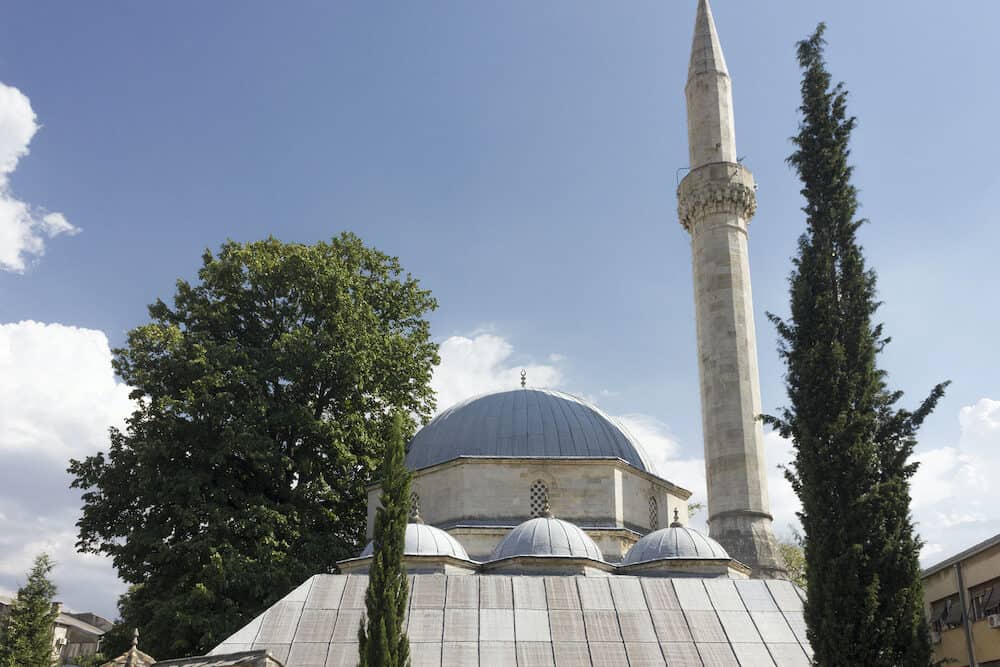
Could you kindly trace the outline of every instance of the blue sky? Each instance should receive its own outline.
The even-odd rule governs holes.
[[[315,242],[348,229],[400,259],[441,301],[432,329],[449,354],[438,381],[444,403],[473,390],[517,383],[515,370],[528,365],[534,378],[591,398],[662,446],[668,478],[694,489],[701,443],[688,237],[676,221],[675,175],[687,162],[683,90],[696,2],[533,2],[61,3],[20,0],[5,3],[0,22],[0,83],[23,94],[41,127],[15,165],[0,174],[4,200],[27,202],[43,252],[16,254],[23,266],[0,272],[0,376],[9,428],[0,427],[0,523],[10,557],[0,553],[0,588],[15,589],[31,546],[13,542],[40,521],[68,535],[74,502],[57,461],[101,447],[103,428],[122,413],[122,392],[107,368],[107,345],[120,345],[127,330],[145,321],[145,304],[171,295],[176,278],[193,276],[204,248],[272,235],[287,241]],[[982,478],[1000,441],[995,250],[1000,244],[996,125],[999,4],[983,0],[966,3],[760,0],[715,0],[713,6],[734,83],[738,148],[761,185],[750,245],[764,409],[784,404],[774,333],[763,312],[786,312],[789,260],[803,225],[797,179],[785,163],[796,128],[799,78],[793,43],[827,20],[830,67],[851,91],[850,110],[860,118],[852,149],[864,215],[873,221],[860,235],[880,279],[881,314],[894,341],[881,361],[912,406],[941,378],[955,382],[921,434],[921,449],[936,462],[918,490],[935,500],[914,511],[932,545],[926,557],[943,557],[1000,530],[1000,513],[977,507],[957,491]],[[67,604],[113,614],[111,587],[89,591],[79,580],[109,571],[101,560],[74,558],[64,538],[54,549],[64,565],[60,580]],[[19,141],[12,131],[0,108],[0,152]],[[89,419],[85,438],[71,416],[74,408]],[[27,427],[38,422],[65,424],[41,435]],[[45,215],[57,211],[71,230]],[[26,490],[25,474],[41,481]]]

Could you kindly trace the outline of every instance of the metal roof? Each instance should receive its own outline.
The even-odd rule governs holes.
[[[104,630],[72,616],[66,613],[60,612],[55,621],[56,624],[72,627],[80,631],[97,637],[101,637],[105,634]]]
[[[725,549],[716,541],[693,529],[681,526],[671,526],[648,534],[642,538],[628,551],[623,560],[623,564],[631,564],[667,558],[692,559],[705,558],[730,558]]]
[[[457,540],[445,531],[430,525],[419,523],[407,523],[404,546],[404,555],[444,555],[467,560],[469,559],[467,552]],[[374,542],[369,542],[360,555],[362,558],[373,555],[374,549]]]
[[[537,389],[516,389],[476,397],[456,405],[443,412],[420,430],[409,443],[406,461],[408,468],[415,470],[446,462],[462,456],[606,457],[618,458],[643,471],[650,472],[651,468],[638,441],[620,424],[594,406],[577,397],[556,391]]]
[[[801,592],[788,581],[607,576],[512,576],[415,574],[410,576],[411,593],[405,627],[410,643],[413,667],[480,665],[556,666],[605,665],[689,665],[701,667],[808,667],[811,650],[807,644]],[[213,650],[215,654],[266,648],[287,667],[355,667],[358,659],[357,630],[363,614],[367,575],[316,575]]]
[[[231,654],[179,659],[156,662],[154,667],[286,667],[265,650],[241,652]]]
[[[594,541],[579,527],[569,522],[550,517],[540,517],[523,522],[506,535],[493,552],[492,559],[496,560],[518,556],[529,556],[550,555],[584,557],[603,562],[603,555]]]

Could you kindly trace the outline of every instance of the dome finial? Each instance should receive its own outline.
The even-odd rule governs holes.
[[[525,369],[522,369],[520,373],[520,378],[521,388],[526,388],[526,378],[527,374]]]
[[[410,523],[419,524],[423,524],[424,522],[420,514],[419,506],[415,506],[413,509],[411,514]]]
[[[541,516],[545,518],[553,518],[553,513],[547,495],[546,495],[543,506],[541,512]]]
[[[676,506],[674,509],[674,521],[670,525],[671,528],[675,528],[682,527],[682,525],[679,520],[679,510]]]

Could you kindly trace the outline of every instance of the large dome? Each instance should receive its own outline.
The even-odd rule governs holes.
[[[518,389],[471,398],[446,410],[421,429],[409,443],[406,464],[413,471],[464,456],[597,458],[613,457],[621,459],[643,471],[651,470],[638,441],[613,419],[582,399],[560,392],[536,389]]]
[[[498,544],[491,559],[496,560],[519,556],[559,556],[582,557],[603,561],[603,555],[597,545],[584,531],[574,524],[549,516],[527,520],[516,527]]]

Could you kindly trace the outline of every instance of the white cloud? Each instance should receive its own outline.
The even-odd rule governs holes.
[[[521,369],[526,370],[528,386],[554,389],[562,381],[562,374],[555,365],[534,363],[512,364],[513,348],[506,339],[491,333],[475,333],[472,337],[452,336],[439,345],[441,362],[434,372],[432,386],[437,393],[437,406],[439,411],[467,398],[480,394],[519,387]]]
[[[921,464],[911,483],[911,507],[918,532],[926,544],[921,553],[922,564],[931,565],[934,560],[949,557],[995,534],[1000,531],[1000,507],[992,499],[994,481],[990,475],[1000,469],[1000,401],[986,398],[960,409],[958,417],[960,433],[957,444],[917,450],[913,458]],[[788,533],[788,525],[800,527],[795,514],[801,506],[791,486],[776,467],[791,462],[793,454],[791,444],[774,431],[765,435],[770,501],[778,534]]]
[[[29,258],[41,256],[44,252],[46,239],[50,239],[62,234],[74,235],[80,231],[60,213],[50,213],[17,199],[11,192],[9,180],[21,159],[28,154],[30,141],[39,128],[35,114],[27,97],[19,89],[0,83],[0,270],[20,273],[26,269]]]
[[[959,410],[958,420],[960,429],[957,444],[918,451],[914,458],[922,464],[912,481],[913,512],[922,538],[928,543],[922,554],[922,563],[926,566],[955,554],[1000,532],[1000,506],[995,501],[996,471],[1000,470],[1000,401],[989,398],[984,398]]]
[[[111,365],[112,354],[104,332],[62,325],[24,321],[14,324],[0,324],[0,453],[24,451],[56,461],[61,465],[69,458],[90,454],[106,447],[108,425],[122,425],[122,420],[130,411],[129,388],[116,380]]]
[[[920,560],[925,563],[930,559],[940,554],[944,551],[944,547],[942,545],[934,543],[926,543],[920,551]]]
[[[801,526],[796,514],[801,508],[801,504],[790,483],[785,477],[783,466],[788,466],[794,457],[791,443],[775,431],[766,431],[764,435],[765,457],[767,469],[769,504],[774,520],[773,524],[775,532],[780,539],[791,539],[793,531],[801,531]]]
[[[107,558],[75,552],[76,528],[80,505],[79,491],[69,489],[70,477],[65,471],[69,458],[87,456],[107,447],[107,428],[112,425],[120,425],[131,410],[127,387],[116,380],[111,365],[112,357],[107,338],[101,331],[27,321],[0,325],[0,589],[17,590],[37,553],[47,551],[58,564],[52,575],[59,589],[59,598],[73,608],[114,615],[116,597],[124,590]]]

